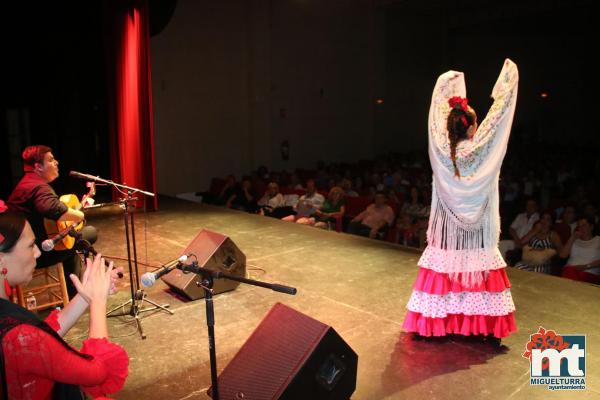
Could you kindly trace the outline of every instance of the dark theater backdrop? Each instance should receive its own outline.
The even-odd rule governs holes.
[[[165,195],[207,189],[211,176],[242,175],[262,164],[274,169],[314,167],[318,159],[331,162],[370,158],[392,151],[425,150],[427,115],[431,92],[437,76],[449,68],[465,71],[469,96],[482,118],[490,104],[489,95],[505,56],[519,64],[521,79],[519,99],[511,146],[583,143],[598,146],[599,132],[593,121],[599,105],[594,43],[592,1],[451,1],[285,0],[161,1],[148,1],[149,16],[151,89],[156,190]],[[62,168],[58,191],[84,191],[83,185],[65,176],[70,169],[111,178],[116,155],[111,149],[110,66],[107,39],[107,1],[22,2],[0,5],[0,42],[2,54],[0,101],[1,109],[0,136],[2,176],[0,198],[6,198],[21,173],[18,155],[24,145],[41,142],[52,146]],[[281,144],[289,143],[289,160],[281,159]]]

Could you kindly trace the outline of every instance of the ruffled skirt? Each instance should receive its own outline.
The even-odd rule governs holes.
[[[505,337],[516,331],[514,315],[515,308],[510,290],[510,282],[507,276],[505,268],[492,269],[481,271],[470,271],[468,279],[454,272],[450,274],[421,267],[414,285],[412,294],[407,306],[408,311],[402,327],[405,331],[418,333],[423,336],[443,336],[448,334],[473,335],[492,335],[498,338]]]

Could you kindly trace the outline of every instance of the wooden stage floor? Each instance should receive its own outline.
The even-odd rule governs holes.
[[[152,264],[168,261],[178,256],[202,228],[228,235],[247,257],[247,266],[250,278],[285,284],[299,288],[297,295],[291,296],[252,286],[240,285],[236,290],[215,296],[217,362],[219,371],[224,368],[275,303],[281,302],[333,327],[359,356],[357,386],[352,400],[401,399],[600,399],[600,287],[517,270],[509,270],[519,332],[503,340],[503,348],[497,349],[488,344],[449,340],[441,342],[417,341],[400,329],[417,270],[418,253],[395,245],[224,209],[167,198],[160,200],[160,212],[135,214],[138,260]],[[123,390],[113,397],[120,399],[208,399],[206,389],[211,385],[204,300],[184,302],[169,294],[164,283],[160,281],[146,292],[151,299],[160,303],[169,303],[174,315],[162,312],[144,315],[141,323],[148,339],[141,340],[131,317],[109,318],[109,329],[112,340],[126,347],[131,359],[130,375]],[[530,386],[529,363],[522,355],[530,336],[540,325],[564,334],[587,334],[587,390],[579,392],[552,392],[543,387]],[[100,231],[95,248],[107,255],[126,257],[122,215],[118,206],[90,211],[88,221]],[[76,346],[86,337],[87,323],[84,317],[66,338]],[[122,290],[111,298],[109,306],[119,305],[130,297],[127,276],[120,284]]]

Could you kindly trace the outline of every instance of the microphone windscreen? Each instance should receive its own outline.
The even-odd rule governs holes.
[[[93,245],[97,240],[97,229],[92,226],[88,225],[83,228],[80,232],[82,239],[87,241],[91,244]]]
[[[54,244],[51,239],[49,239],[44,241],[41,244],[42,250],[48,252],[54,249]]]
[[[140,279],[142,286],[146,287],[150,287],[154,285],[156,279],[153,273],[148,272],[148,273],[143,274]]]

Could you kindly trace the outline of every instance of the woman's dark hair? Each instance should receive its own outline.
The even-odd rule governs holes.
[[[547,209],[545,210],[543,210],[539,215],[539,221],[541,221],[545,215],[548,215],[550,217],[551,223],[551,229],[554,224],[555,220],[555,214],[553,210]]]
[[[9,211],[0,213],[0,252],[10,252],[20,237],[24,229],[26,220],[24,216],[15,212]]]
[[[454,168],[455,176],[460,177],[460,173],[456,163],[456,148],[459,142],[468,138],[467,133],[468,128],[475,123],[476,114],[473,110],[465,111],[459,106],[451,108],[447,121],[447,127],[451,153],[451,157]]]

